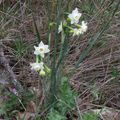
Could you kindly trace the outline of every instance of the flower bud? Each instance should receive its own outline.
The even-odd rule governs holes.
[[[45,75],[45,71],[43,70],[41,70],[39,74],[40,74],[40,76],[44,77]]]
[[[53,22],[49,23],[49,29],[53,28],[55,24],[56,23]]]
[[[70,18],[67,18],[67,22],[70,22],[71,21]]]
[[[51,27],[55,24],[52,22],[50,23],[49,24],[50,28]]]

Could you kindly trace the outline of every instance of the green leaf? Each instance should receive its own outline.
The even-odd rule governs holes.
[[[1,107],[0,108],[0,117],[2,115],[6,115],[6,112],[3,106]]]
[[[118,70],[116,69],[112,69],[112,73],[111,73],[113,77],[116,77],[114,78],[119,77],[120,74]]]
[[[33,15],[33,21],[34,25],[37,38],[37,42],[40,43],[41,40],[39,30],[38,32],[38,28],[34,17]]]
[[[98,117],[98,115],[93,113],[85,113],[85,115],[84,113],[82,117],[83,119],[84,120],[99,120]]]
[[[60,113],[65,114],[67,112],[72,110],[72,109],[75,105],[75,100],[74,100],[77,94],[74,90],[72,90],[68,82],[68,79],[65,77],[63,77],[61,81],[61,85],[59,87],[58,100],[57,107],[60,112]]]
[[[14,53],[17,59],[18,58],[19,59],[20,58],[27,54],[28,50],[28,45],[27,44],[23,42],[24,41],[18,38],[14,41],[14,42],[12,47],[14,51]]]
[[[49,114],[48,115],[48,120],[66,120],[66,117],[62,116],[59,112],[54,109],[51,109]]]

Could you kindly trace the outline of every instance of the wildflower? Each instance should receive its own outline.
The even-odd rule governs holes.
[[[81,34],[81,33],[80,29],[75,28],[74,30],[73,28],[73,36],[75,36]]]
[[[81,25],[76,25],[80,28],[76,28],[72,30],[73,34],[73,36],[82,34],[87,31],[88,25],[87,27],[87,23],[84,22],[86,21],[82,21]]]
[[[80,27],[81,34],[82,34],[87,31],[87,29],[88,27],[86,22],[84,21],[82,21],[81,28]]]
[[[31,69],[36,71],[43,70],[44,69],[43,62],[39,62],[41,63],[30,63],[31,67]]]
[[[71,14],[68,15],[68,19],[69,17],[71,21],[71,24],[77,24],[78,23],[80,18],[82,14],[78,12],[78,8],[75,8],[75,10],[73,10]]]
[[[45,44],[41,41],[39,45],[37,46],[39,47],[34,46],[35,50],[34,53],[35,55],[39,55],[43,58],[44,58],[44,54],[49,52],[51,50],[48,49],[48,45],[43,45]]]
[[[63,29],[62,22],[61,22],[58,28],[58,33],[62,32]]]

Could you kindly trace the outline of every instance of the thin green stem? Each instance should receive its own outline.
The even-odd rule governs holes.
[[[58,60],[58,63],[56,67],[58,69],[59,66],[62,61],[64,52],[64,49],[63,51],[65,44],[64,46],[65,42],[65,34],[63,30],[61,33],[61,45],[60,52]]]
[[[20,99],[19,98],[18,96],[18,100],[22,106],[25,111],[26,111],[26,109],[24,105]]]
[[[57,0],[56,11],[57,11],[56,16],[57,16],[56,19],[56,24],[55,37],[54,44],[54,48],[53,52],[54,50],[53,57],[52,67],[51,80],[51,85],[50,88],[51,96],[50,100],[51,98],[51,103],[55,103],[54,102],[56,98],[55,97],[57,93],[57,83],[56,85],[57,81],[57,73],[56,68],[57,54],[56,55],[57,51],[57,46],[59,42],[58,33],[58,26],[60,22],[61,7],[61,1]]]
[[[50,49],[51,43],[50,45],[51,41],[51,34],[49,29],[48,36],[48,45]],[[48,55],[48,63],[50,66],[50,52]]]

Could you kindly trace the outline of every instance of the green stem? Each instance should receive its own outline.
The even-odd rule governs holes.
[[[61,9],[60,11],[61,5],[61,1],[57,0],[57,4],[56,7],[57,5],[56,9],[57,13],[55,14],[57,15],[56,20],[57,25],[56,26],[55,34],[54,47],[53,59],[52,66],[51,80],[50,93],[51,94],[50,99],[51,102],[49,103],[54,103],[56,99],[55,97],[57,93],[57,86],[56,82],[57,78],[55,77],[57,77],[56,73],[57,75],[56,67],[56,63],[57,57],[56,52],[57,54],[57,47],[59,38],[58,37],[58,26],[60,22],[60,15]]]
[[[25,111],[26,111],[26,109],[24,105],[20,99],[19,98],[18,96],[18,100],[22,106]]]
[[[49,29],[48,38],[48,44],[50,49],[51,43],[50,45],[51,39],[51,34]],[[48,55],[48,63],[50,66],[50,52]]]
[[[39,57],[40,56],[36,55],[36,63],[39,63]]]
[[[58,60],[58,63],[56,67],[58,69],[60,64],[62,61],[64,54],[64,48],[65,44],[64,46],[65,42],[65,34],[63,30],[61,33],[61,45],[60,52]]]
[[[73,30],[73,28],[69,26],[66,25],[65,27],[71,29],[69,30]]]

